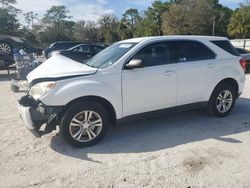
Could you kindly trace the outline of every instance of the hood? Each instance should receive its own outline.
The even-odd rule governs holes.
[[[59,54],[56,54],[50,58],[43,63],[31,72],[29,73],[27,77],[28,83],[29,83],[37,79],[50,78],[54,79],[62,77],[81,76],[92,74],[96,73],[97,69],[98,68],[93,68],[86,65],[73,60]]]

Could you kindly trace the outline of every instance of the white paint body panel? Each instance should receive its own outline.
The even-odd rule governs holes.
[[[54,78],[62,76],[66,76],[83,75],[81,76],[57,81],[55,88],[44,96],[38,99],[48,106],[63,106],[75,99],[86,96],[96,96],[101,97],[109,101],[113,106],[116,113],[117,119],[136,114],[166,108],[198,102],[204,102],[208,101],[215,86],[222,80],[226,78],[232,78],[236,80],[239,86],[239,93],[242,92],[245,81],[245,75],[239,63],[239,57],[233,56],[210,42],[210,40],[226,40],[226,38],[217,37],[179,36],[172,36],[168,37],[154,37],[131,39],[119,42],[136,42],[138,44],[130,50],[114,64],[107,68],[98,70],[76,62],[58,54],[52,57],[43,64],[28,75],[28,81],[31,82],[35,79],[47,77]],[[203,61],[189,62],[156,66],[152,67],[141,68],[130,70],[124,70],[123,67],[129,58],[144,46],[153,42],[170,40],[168,39],[184,39],[200,41],[206,45],[216,53],[216,59]]]

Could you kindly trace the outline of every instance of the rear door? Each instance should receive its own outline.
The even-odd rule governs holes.
[[[203,102],[207,101],[207,93],[210,87],[210,82],[213,78],[213,74],[214,76],[218,65],[215,60],[216,54],[205,45],[199,41],[187,40],[182,41],[172,41],[171,44],[174,53],[172,57],[177,63],[178,74],[177,105],[182,105],[199,102]]]

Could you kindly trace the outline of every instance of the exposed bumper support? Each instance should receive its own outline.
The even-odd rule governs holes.
[[[23,123],[26,127],[33,135],[37,137],[41,137],[43,135],[51,132],[56,128],[57,120],[57,114],[61,108],[59,107],[53,107],[41,106],[33,99],[29,96],[23,96],[18,102],[18,110]],[[41,126],[44,125],[46,126]]]

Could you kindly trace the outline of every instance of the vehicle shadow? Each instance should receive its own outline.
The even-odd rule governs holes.
[[[206,113],[204,109],[177,113],[138,121],[131,122],[119,125],[115,127],[111,127],[111,129],[104,139],[103,141],[92,147],[80,149],[76,149],[65,143],[59,135],[54,136],[51,141],[51,148],[55,151],[61,154],[85,160],[96,162],[89,158],[87,154],[133,153],[150,152],[174,147],[179,145],[210,139],[215,139],[224,142],[229,142],[235,144],[239,144],[243,141],[230,137],[230,135],[250,131],[250,99],[240,98],[237,102],[233,112],[228,117],[222,118],[211,117]]]

